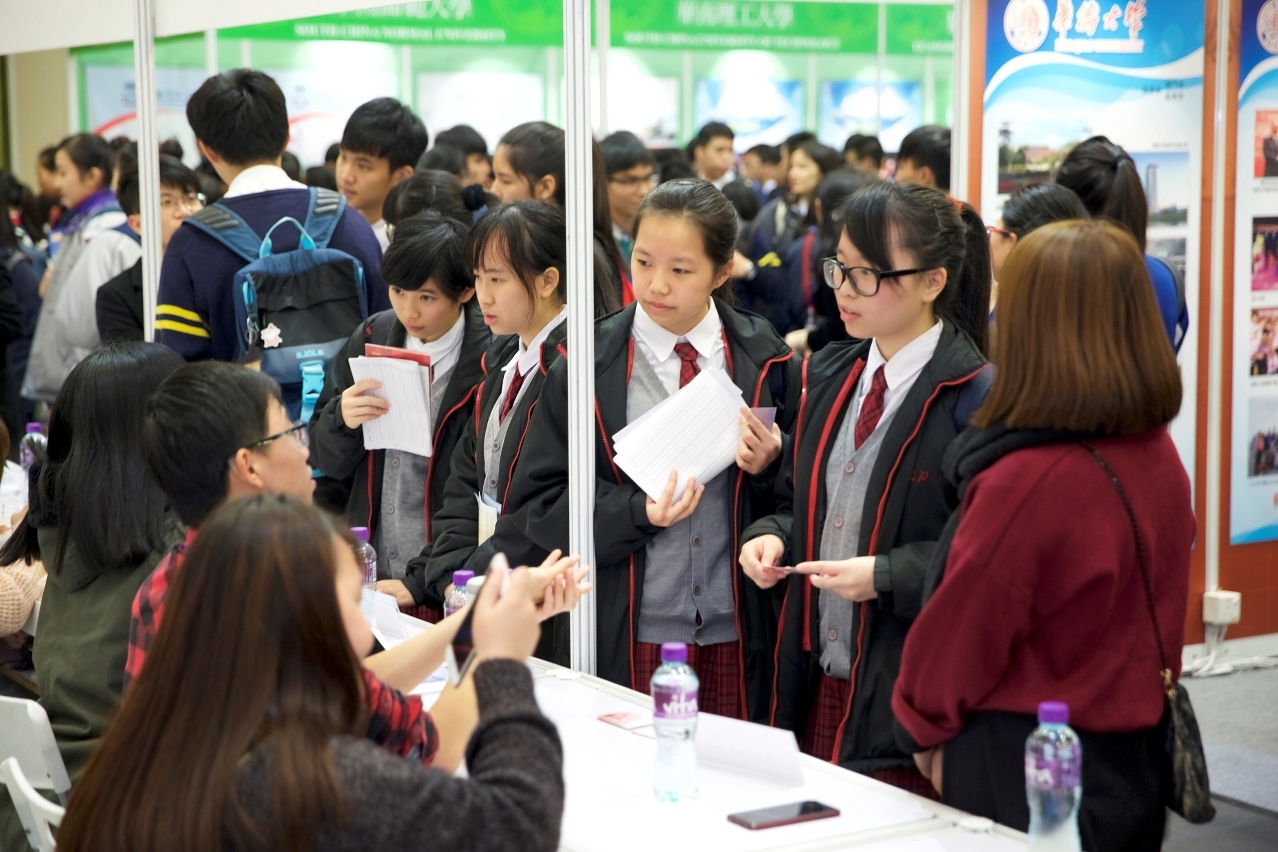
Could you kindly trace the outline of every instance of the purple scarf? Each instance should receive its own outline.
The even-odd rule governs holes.
[[[119,208],[117,198],[110,188],[102,188],[89,195],[68,210],[60,224],[51,232],[49,240],[50,254],[55,255],[63,242],[76,234],[86,222],[105,209],[111,207]]]

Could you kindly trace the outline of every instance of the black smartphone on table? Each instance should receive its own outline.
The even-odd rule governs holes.
[[[729,821],[751,830],[759,830],[838,816],[840,810],[816,801],[805,801],[728,815]]]

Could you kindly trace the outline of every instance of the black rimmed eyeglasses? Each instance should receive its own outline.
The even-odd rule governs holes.
[[[303,447],[309,447],[309,440],[308,423],[299,420],[289,428],[283,431],[246,445],[244,449],[254,449],[284,437],[291,436]]]
[[[892,278],[929,271],[928,269],[917,268],[898,270],[882,270],[858,266],[849,267],[844,265],[834,257],[829,257],[822,260],[823,277],[826,284],[837,291],[844,283],[850,282],[855,292],[864,297],[874,297],[879,290],[883,279]]]

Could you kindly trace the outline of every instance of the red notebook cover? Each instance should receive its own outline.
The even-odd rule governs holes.
[[[424,353],[413,352],[404,348],[365,343],[365,357],[385,357],[413,361],[422,366],[431,367],[431,362],[430,356]]]

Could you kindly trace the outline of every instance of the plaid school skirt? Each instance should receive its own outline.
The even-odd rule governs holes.
[[[744,718],[743,710],[744,698],[742,690],[741,649],[740,640],[703,646],[694,644],[688,645],[688,662],[700,680],[698,700],[699,711],[736,718]],[[636,642],[634,648],[633,688],[649,695],[652,675],[661,663],[661,644]]]
[[[851,680],[831,677],[822,673],[816,699],[810,712],[804,736],[800,745],[805,753],[833,763],[838,764],[838,756],[835,752],[838,731],[847,709],[851,685]],[[941,801],[931,782],[914,767],[901,767],[873,771],[865,774],[875,779],[934,801]]]

